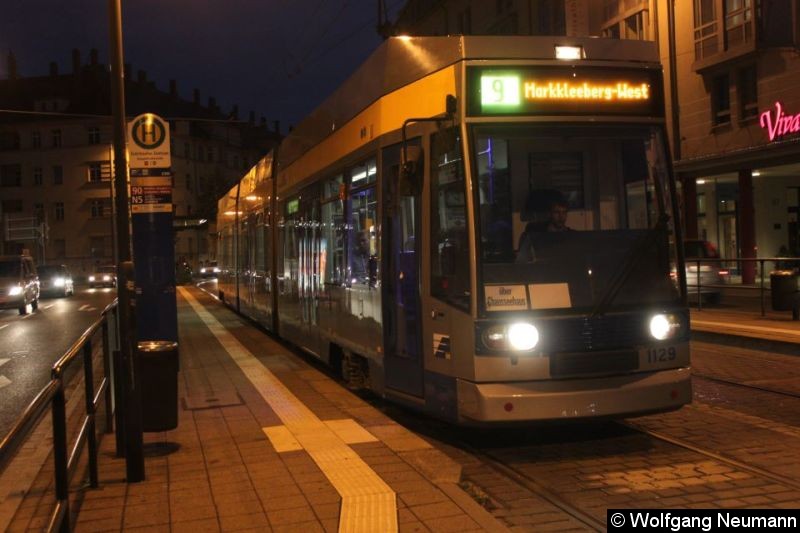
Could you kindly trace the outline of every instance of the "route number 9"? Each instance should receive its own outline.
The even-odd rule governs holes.
[[[520,77],[511,75],[487,75],[481,76],[481,102],[482,106],[499,107],[506,107],[519,106],[520,102]]]

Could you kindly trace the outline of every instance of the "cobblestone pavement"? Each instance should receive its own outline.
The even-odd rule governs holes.
[[[734,385],[698,377],[694,379],[694,403],[678,411],[630,420],[633,428],[614,423],[485,432],[429,430],[439,438],[436,444],[463,466],[463,477],[483,499],[494,516],[516,531],[579,530],[596,529],[570,515],[570,508],[580,509],[603,522],[608,508],[794,508],[800,506],[800,473],[800,398],[778,394],[764,389],[794,392],[800,380],[800,357],[708,343],[693,343],[693,369],[700,375],[734,381]],[[558,496],[564,509],[491,467],[480,454],[486,454]],[[697,448],[693,450],[635,430],[639,427]],[[469,452],[469,446],[478,450],[478,456]],[[756,385],[763,389],[753,389],[741,385]]]

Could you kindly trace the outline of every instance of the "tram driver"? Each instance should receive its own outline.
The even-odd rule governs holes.
[[[516,263],[527,263],[535,260],[534,243],[534,234],[538,232],[558,232],[573,231],[566,225],[569,208],[568,200],[560,196],[552,199],[546,212],[547,219],[543,221],[533,221],[528,223],[520,238]]]

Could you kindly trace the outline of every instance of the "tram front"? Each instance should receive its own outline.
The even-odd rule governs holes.
[[[466,65],[465,147],[470,153],[465,163],[471,194],[475,262],[474,362],[470,379],[456,379],[458,414],[462,421],[489,422],[624,416],[675,409],[691,401],[689,366],[689,317],[686,305],[674,183],[665,136],[662,79],[659,65],[621,62],[593,65],[581,59],[563,63],[515,65],[483,62]],[[431,285],[449,284],[447,248],[438,246],[440,268],[433,268]]]

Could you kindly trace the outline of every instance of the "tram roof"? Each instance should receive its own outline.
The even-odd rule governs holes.
[[[656,64],[659,60],[655,43],[644,41],[554,36],[474,36],[426,37],[393,37],[386,40],[344,83],[307,117],[301,121],[281,143],[278,162],[279,168],[284,168],[298,159],[311,148],[333,133],[378,99],[406,85],[463,60],[555,60],[555,45],[582,46],[587,59],[577,60],[584,64],[597,61],[620,61]]]

